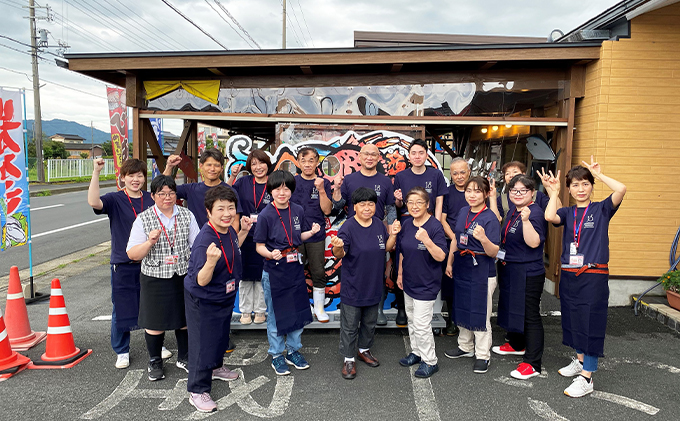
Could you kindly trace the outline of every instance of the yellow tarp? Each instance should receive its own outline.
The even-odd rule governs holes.
[[[143,81],[146,92],[146,99],[151,100],[166,94],[181,87],[188,92],[197,97],[205,100],[217,105],[220,83],[219,81]]]

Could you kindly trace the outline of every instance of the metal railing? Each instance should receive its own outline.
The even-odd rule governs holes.
[[[93,160],[89,159],[49,159],[47,162],[47,181],[49,182],[60,179],[83,177],[90,177],[93,171]],[[114,159],[105,159],[105,166],[101,172],[101,176],[105,176],[115,174]],[[150,170],[152,166],[152,159],[147,159],[147,166]]]

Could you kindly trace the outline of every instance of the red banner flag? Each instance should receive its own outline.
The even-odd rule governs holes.
[[[111,131],[111,138],[114,161],[114,166],[119,191],[122,187],[120,177],[120,168],[123,162],[129,158],[128,136],[127,107],[126,104],[126,93],[125,89],[117,88],[111,88],[107,87],[107,96],[109,108]]]

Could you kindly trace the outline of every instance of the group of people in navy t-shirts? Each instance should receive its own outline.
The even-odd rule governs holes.
[[[112,303],[111,346],[117,354],[116,368],[129,367],[130,330],[143,328],[149,357],[148,376],[152,381],[164,378],[164,360],[173,355],[163,346],[165,330],[174,330],[177,342],[177,367],[188,372],[189,402],[203,413],[218,409],[210,394],[212,380],[236,380],[239,374],[223,365],[224,352],[230,350],[229,331],[238,290],[241,324],[266,323],[271,365],[277,375],[290,375],[289,366],[303,370],[310,365],[300,352],[303,328],[314,320],[329,322],[325,307],[326,216],[345,210],[347,218],[330,241],[330,252],[341,261],[340,353],[343,358],[341,376],[350,380],[357,376],[356,358],[373,368],[381,364],[371,351],[377,326],[389,322],[383,311],[387,277],[395,282],[396,325],[408,327],[411,352],[398,362],[404,367],[419,365],[413,375],[427,379],[439,370],[431,321],[438,296],[448,305],[446,334],[458,336],[457,347],[443,352],[447,358],[474,358],[473,373],[486,373],[492,353],[524,356],[510,376],[525,380],[541,374],[544,336],[539,307],[546,275],[543,250],[548,222],[565,227],[562,244],[560,293],[564,344],[574,349],[576,357],[558,373],[575,379],[563,393],[578,398],[594,391],[592,376],[603,353],[608,299],[608,224],[625,196],[626,186],[604,175],[595,160],[572,168],[566,176],[566,186],[576,205],[563,208],[560,199],[560,172],[538,172],[546,193],[541,193],[523,163],[513,161],[501,168],[506,187],[498,195],[493,180],[471,174],[469,163],[457,157],[450,164],[451,183],[448,187],[441,171],[428,165],[428,143],[416,138],[408,149],[409,166],[392,179],[377,170],[382,158],[377,146],[365,143],[359,152],[360,171],[335,177],[334,186],[318,172],[319,154],[314,148],[301,148],[297,157],[300,175],[276,169],[264,151],[253,150],[244,165],[249,174],[236,178],[242,166],[233,167],[227,183],[221,180],[225,158],[216,148],[203,151],[198,162],[203,182],[176,185],[171,173],[183,158],[170,155],[164,174],[152,179],[149,192],[143,191],[147,171],[145,162],[130,158],[121,167],[122,190],[100,196],[98,179],[104,160],[96,160],[87,200],[96,213],[109,216],[112,240],[111,265]],[[499,285],[498,325],[507,332],[505,344],[492,347],[491,322],[492,296]],[[591,201],[596,177],[614,191],[602,202]],[[312,310],[305,278],[305,265],[312,279]],[[187,208],[177,205],[178,198],[186,200]]]

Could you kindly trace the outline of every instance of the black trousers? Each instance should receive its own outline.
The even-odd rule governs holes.
[[[540,313],[540,302],[545,280],[545,273],[534,276],[528,276],[526,281],[525,300],[524,334],[513,332],[508,332],[507,336],[511,347],[516,350],[526,349],[523,358],[523,362],[530,364],[537,372],[541,372],[542,358],[544,347],[544,330]]]
[[[358,349],[369,349],[373,344],[378,314],[379,304],[371,306],[357,307],[351,306],[343,303],[341,306],[341,322],[339,351],[341,355],[348,358],[352,358],[357,355]]]

